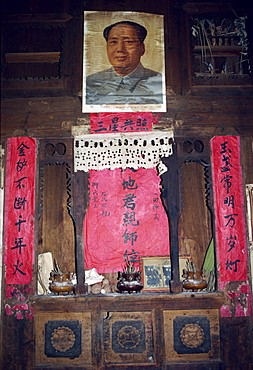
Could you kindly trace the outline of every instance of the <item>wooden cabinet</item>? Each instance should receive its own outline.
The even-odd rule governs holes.
[[[220,348],[219,308],[223,299],[222,293],[210,294],[206,293],[174,295],[141,293],[143,294],[113,294],[105,296],[53,297],[34,298],[35,314],[35,331],[36,335],[35,368],[42,369],[46,367],[65,369],[69,367],[94,370],[99,369],[183,369],[185,365],[189,369],[219,369],[221,365]]]

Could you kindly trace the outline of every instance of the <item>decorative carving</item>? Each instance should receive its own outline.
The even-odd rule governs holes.
[[[73,168],[72,164],[73,162],[73,139],[65,138],[64,139],[54,138],[48,139],[40,139],[39,144],[39,181],[40,191],[38,196],[39,202],[38,210],[40,219],[38,233],[38,242],[39,246],[38,253],[43,253],[46,251],[50,251],[55,259],[57,259],[63,271],[67,271],[76,272],[74,255],[75,241],[74,226],[73,221],[70,215],[70,209],[73,203],[73,176],[72,178]],[[63,252],[68,249],[68,253]]]
[[[112,324],[112,349],[117,353],[142,353],[146,350],[145,337],[145,326],[143,322],[139,320],[132,320],[130,321],[117,321]]]
[[[68,350],[73,347],[75,340],[75,335],[72,329],[68,327],[64,326],[60,326],[56,328],[55,328],[52,334],[51,339],[52,346],[58,351],[62,352],[66,352]]]
[[[60,142],[56,144],[51,143],[47,143],[45,146],[45,155],[49,157],[56,155],[60,156],[64,156],[66,153],[66,145],[63,143]]]
[[[54,320],[48,321],[45,325],[45,355],[49,357],[69,357],[74,358],[80,356],[82,352],[81,331],[81,323],[77,320],[67,320],[69,321],[61,320]]]
[[[201,315],[197,316],[180,316],[176,317],[173,321],[174,333],[174,348],[176,352],[180,354],[203,353],[207,353],[211,349],[210,326],[210,322],[207,316]]]
[[[190,323],[192,324],[187,324],[181,329],[180,334],[180,338],[183,344],[187,347],[192,348],[196,348],[203,344],[204,340],[204,332],[202,328],[198,324]]]
[[[41,214],[43,206],[43,192],[45,184],[45,180],[44,175],[45,170],[44,169],[46,165],[66,165],[66,186],[68,198],[67,199],[67,207],[69,211],[71,204],[71,180],[72,170],[71,166],[72,162],[72,158],[70,157],[72,153],[72,139],[70,144],[69,140],[67,140],[64,143],[57,140],[40,140],[40,148],[39,159],[40,157],[39,176],[40,194],[39,203],[39,213]]]
[[[140,334],[139,330],[135,327],[133,326],[127,325],[123,327],[118,331],[117,339],[119,344],[122,348],[131,350],[131,349],[135,348],[139,345],[140,341]]]

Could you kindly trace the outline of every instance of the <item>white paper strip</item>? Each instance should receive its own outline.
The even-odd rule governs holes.
[[[74,150],[74,158],[75,172],[79,170],[86,171],[86,172],[92,169],[96,170],[121,168],[125,169],[126,167],[141,168],[152,168],[157,166],[161,158],[170,156],[172,153],[172,147],[173,131],[172,129],[168,131],[155,131],[144,133],[133,132],[135,133],[99,134],[93,134],[78,136],[75,137]]]

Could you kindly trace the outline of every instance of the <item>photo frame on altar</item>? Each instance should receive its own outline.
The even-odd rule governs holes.
[[[164,47],[164,16],[160,15],[141,12],[116,11],[84,11],[83,73],[82,106],[82,113],[97,112],[166,112],[165,54]],[[116,41],[115,26],[121,27],[124,22],[124,28],[128,27],[127,36],[129,40],[125,51],[115,51]]]
[[[171,261],[170,256],[140,256],[140,262],[141,280],[143,284],[143,291],[150,292],[158,292],[167,291],[170,289],[171,271]],[[180,279],[183,280],[182,276],[183,274],[183,269],[186,269],[186,263],[190,256],[179,256],[179,263]]]

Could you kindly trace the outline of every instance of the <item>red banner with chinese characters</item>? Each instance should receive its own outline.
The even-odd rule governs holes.
[[[100,133],[103,134],[107,133],[128,132],[143,132],[152,130],[152,125],[154,118],[152,113],[148,112],[129,112],[109,113],[104,112],[100,113],[90,113],[90,127],[91,133],[96,134]]]
[[[236,136],[218,136],[211,139],[212,159],[212,169],[214,196],[215,220],[217,255],[219,278],[219,283],[223,282],[240,281],[247,280],[247,255],[246,232],[246,226],[242,177],[242,171],[240,163],[240,137]]]
[[[123,255],[128,255],[129,259],[135,266],[138,270],[140,256],[165,255],[169,255],[169,236],[167,216],[162,204],[160,196],[160,178],[157,174],[156,168],[148,169],[139,168],[138,170],[128,168],[124,170],[120,169],[111,170],[105,169],[101,171],[90,170],[90,204],[85,219],[84,231],[85,233],[85,267],[89,269],[96,268],[98,272],[102,273],[109,272],[115,272],[121,270],[124,264]]]
[[[29,284],[32,279],[32,266],[34,262],[34,222],[35,200],[35,186],[36,164],[36,140],[28,137],[14,137],[8,139],[7,145],[6,166],[5,203],[4,226],[4,238],[5,252],[4,261],[6,268],[6,284]]]

